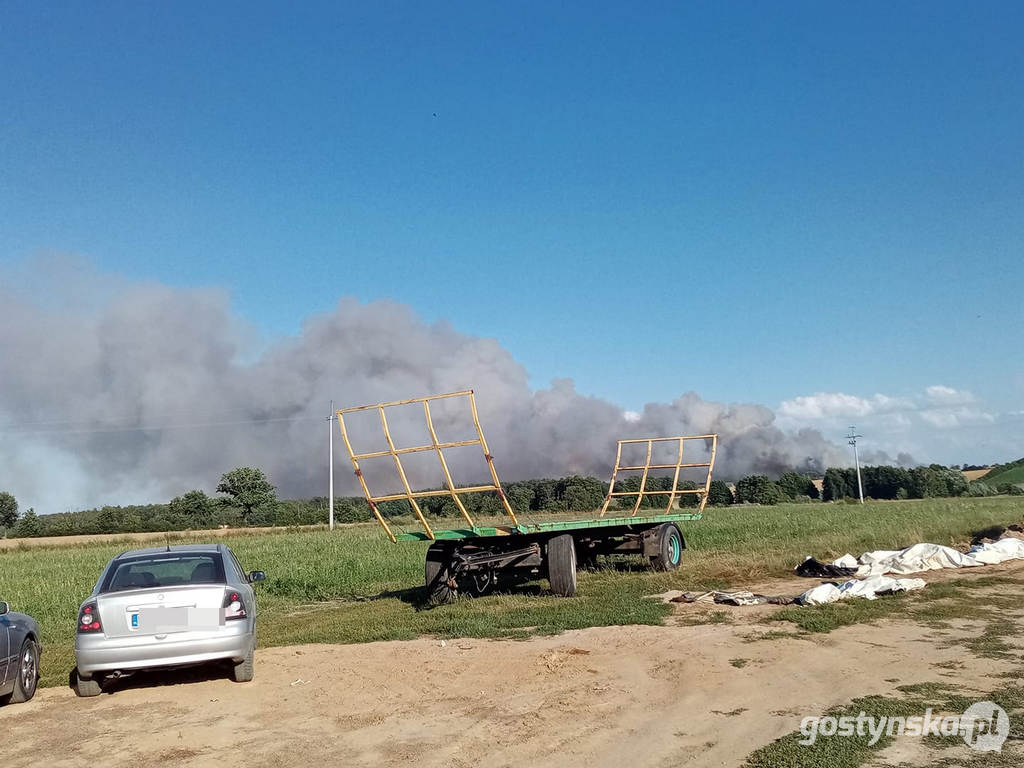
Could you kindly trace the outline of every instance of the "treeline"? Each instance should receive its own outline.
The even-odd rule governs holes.
[[[969,483],[962,471],[936,464],[909,469],[887,466],[870,466],[861,468],[864,496],[874,499],[917,499],[937,497],[969,496],[980,497],[1003,494],[1018,495],[1024,494],[1024,487],[1007,483],[994,486],[984,483],[984,478]],[[829,468],[824,475],[822,496],[824,501],[836,501],[858,496],[856,471],[852,468],[842,469]]]
[[[325,524],[328,520],[328,497],[279,501],[274,487],[260,469],[238,468],[224,474],[216,490],[222,496],[212,497],[201,490],[192,490],[164,504],[115,506],[39,516],[31,508],[20,514],[14,496],[0,491],[0,536],[26,537],[172,531],[224,527],[291,526]],[[811,475],[788,471],[774,480],[765,475],[743,476],[733,488],[719,479],[710,484],[708,503],[716,507],[737,504],[773,505],[784,502],[840,502],[858,498],[856,471],[852,468],[830,468],[825,472],[821,494]],[[908,469],[888,466],[863,466],[860,472],[866,499],[907,499],[956,496],[986,496],[998,494],[1024,494],[1022,486],[1007,484],[993,487],[981,481],[970,483],[959,469],[935,464]],[[518,512],[555,512],[595,510],[603,504],[609,484],[593,477],[575,475],[558,479],[537,479],[507,483],[503,487],[511,507]],[[334,518],[339,524],[370,521],[370,508],[363,497],[335,497]],[[501,516],[505,510],[496,493],[477,493],[459,496],[473,518]],[[461,513],[451,497],[441,496],[418,500],[423,513],[437,517],[461,517]],[[382,502],[378,508],[384,517],[409,517],[413,512],[405,500]],[[641,508],[664,508],[669,498],[664,494],[644,494]],[[634,476],[616,482],[616,492],[639,492],[641,478]],[[646,491],[671,490],[671,477],[648,477]],[[699,505],[699,494],[685,492],[676,498],[681,509]],[[610,510],[632,509],[635,495],[613,498]],[[698,485],[688,481],[679,483],[680,490],[695,491]]]

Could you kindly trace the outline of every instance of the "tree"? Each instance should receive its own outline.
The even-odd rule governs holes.
[[[38,537],[43,535],[44,531],[44,527],[42,522],[38,517],[33,508],[29,508],[19,519],[14,527],[14,535],[19,538]]]
[[[533,488],[526,483],[515,482],[508,485],[505,489],[506,495],[514,511],[521,512],[527,512],[534,508],[534,502],[535,496]]]
[[[0,528],[13,528],[18,520],[18,504],[14,496],[7,492],[0,492]]]
[[[708,498],[708,502],[714,506],[726,506],[733,504],[733,494],[727,483],[721,480],[712,480],[709,491]]]
[[[257,513],[264,514],[277,504],[276,489],[261,470],[248,467],[240,467],[223,474],[216,492],[228,494],[231,498],[229,503],[240,508],[244,521],[251,522]]]
[[[778,485],[784,494],[791,499],[795,499],[799,496],[806,496],[813,499],[818,498],[818,492],[813,480],[810,476],[791,471],[782,474],[778,481]]]
[[[556,493],[565,509],[572,511],[588,511],[598,509],[603,503],[606,492],[606,486],[595,478],[575,475],[560,480],[556,489]]]
[[[939,467],[936,471],[941,481],[945,483],[946,496],[962,496],[967,494],[969,485],[966,477],[963,472],[957,469]]]
[[[878,466],[867,466],[862,468],[863,482],[865,495],[874,499],[896,499],[901,497],[900,490],[903,489],[903,496],[909,495],[909,489],[912,485],[912,480],[910,474],[906,469],[885,465]]]
[[[171,500],[169,504],[169,510],[172,516],[180,518],[187,525],[198,526],[209,525],[212,520],[214,512],[214,501],[203,490],[192,490]]]
[[[919,499],[945,496],[947,492],[947,485],[943,478],[931,467],[920,466],[909,470],[910,484],[908,491],[910,497]]]
[[[828,468],[824,475],[822,497],[824,501],[838,501],[851,495],[846,473],[843,469],[833,468]]]
[[[773,505],[784,499],[785,495],[777,485],[769,480],[767,476],[761,475],[752,475],[742,478],[736,485],[736,502],[741,503],[749,503],[767,505]]]
[[[94,529],[97,533],[113,533],[134,532],[141,529],[141,520],[132,507],[104,506],[99,512],[95,520]]]

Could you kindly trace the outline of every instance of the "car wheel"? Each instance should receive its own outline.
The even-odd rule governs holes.
[[[232,667],[232,680],[239,683],[252,681],[254,677],[254,652],[251,647],[249,652],[241,662],[235,662]]]
[[[101,681],[96,678],[83,678],[78,672],[77,667],[73,673],[73,687],[77,696],[82,697],[94,697],[100,695],[102,691]]]
[[[33,639],[26,639],[23,644],[19,653],[15,684],[11,699],[13,703],[21,703],[30,700],[36,692],[39,676],[39,648]]]

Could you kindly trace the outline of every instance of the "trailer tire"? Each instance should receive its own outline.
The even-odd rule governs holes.
[[[456,596],[456,591],[451,587],[449,566],[451,559],[449,548],[435,543],[429,546],[426,554],[425,567],[425,584],[429,603],[433,605],[439,605],[453,602]]]
[[[684,542],[681,532],[675,523],[664,523],[657,531],[657,553],[650,558],[651,564],[654,569],[660,571],[667,571],[676,570],[680,567]]]
[[[577,563],[575,543],[571,534],[563,534],[551,538],[547,543],[547,558],[548,574],[551,590],[556,595],[568,597],[575,595],[577,584]]]

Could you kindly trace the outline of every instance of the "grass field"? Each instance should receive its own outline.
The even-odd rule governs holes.
[[[1024,465],[1018,465],[1002,471],[985,475],[982,479],[985,483],[996,487],[1003,484],[1024,484]]]
[[[313,642],[344,643],[413,638],[427,633],[441,637],[519,637],[598,625],[660,624],[671,608],[641,597],[664,590],[739,587],[767,577],[790,575],[794,566],[807,554],[828,558],[880,548],[894,548],[921,541],[949,544],[961,541],[974,529],[1024,520],[1024,498],[992,497],[869,503],[865,505],[809,504],[709,509],[704,520],[682,525],[689,548],[680,571],[652,574],[638,562],[635,568],[608,567],[580,574],[578,595],[570,600],[544,595],[545,582],[514,593],[493,595],[427,610],[422,603],[424,543],[391,544],[374,524],[346,527],[333,531],[288,531],[232,536],[228,541],[246,568],[266,570],[269,579],[257,588],[260,606],[260,644],[266,646]],[[111,556],[131,546],[109,542],[62,547],[58,538],[52,547],[0,549],[0,597],[36,617],[44,630],[43,685],[64,684],[73,665],[73,635],[78,606]]]

